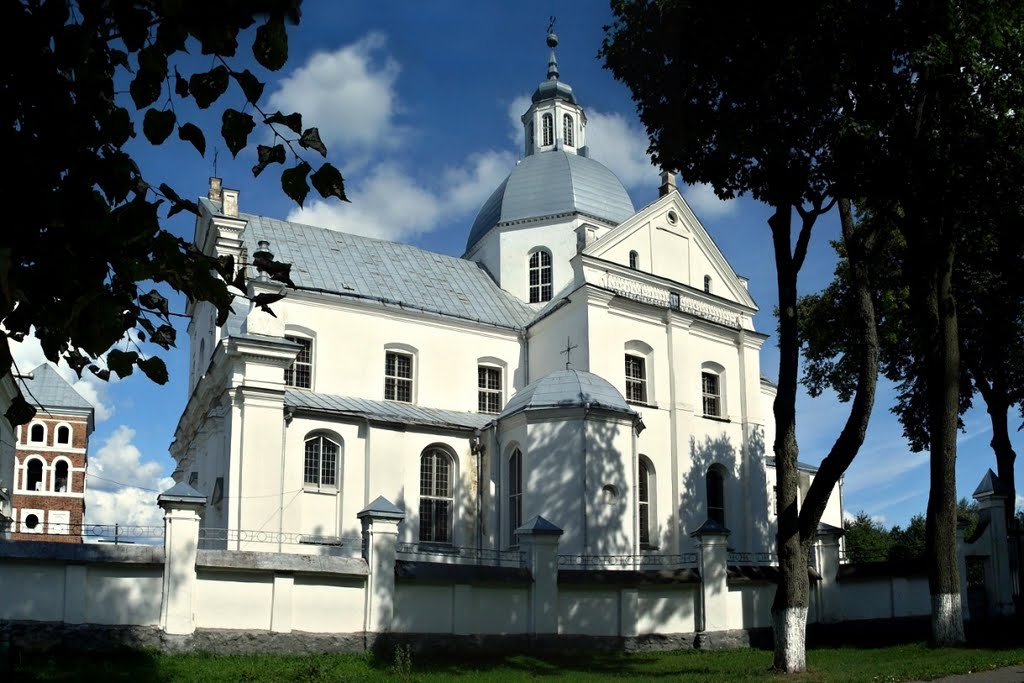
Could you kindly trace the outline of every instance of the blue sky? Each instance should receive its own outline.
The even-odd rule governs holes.
[[[556,14],[561,78],[573,86],[588,115],[588,141],[593,155],[618,174],[638,208],[657,198],[658,175],[645,156],[647,141],[626,88],[603,69],[596,57],[610,13],[604,2],[431,3],[393,2],[383,10],[375,3],[306,1],[300,26],[290,28],[290,60],[277,75],[259,70],[243,48],[241,62],[267,81],[263,110],[302,111],[305,126],[318,125],[333,163],[343,171],[351,204],[325,203],[310,198],[302,212],[282,194],[274,166],[256,180],[251,174],[260,129],[235,160],[218,141],[219,119],[178,104],[178,116],[199,122],[207,132],[207,158],[173,136],[159,149],[138,138],[131,148],[150,183],[169,182],[182,196],[204,194],[216,154],[216,171],[226,187],[239,189],[241,211],[339,227],[459,256],[479,206],[510,170],[521,153],[521,128],[517,118],[526,110],[526,99],[545,76],[548,51],[544,43],[548,16]],[[91,442],[87,520],[94,523],[140,523],[157,521],[156,492],[169,486],[173,463],[166,452],[187,397],[187,334],[179,323],[180,349],[165,355],[173,380],[161,388],[138,376],[106,384],[87,379],[77,387],[98,405],[97,426]],[[888,412],[893,402],[892,386],[880,390],[866,444],[845,477],[845,510],[864,510],[889,525],[902,524],[926,507],[928,488],[927,455],[909,453],[896,418]],[[761,310],[755,321],[759,331],[774,334],[775,276],[766,207],[746,197],[722,203],[706,188],[685,188],[684,195],[738,273],[749,277],[751,291]],[[811,399],[804,394],[798,402],[798,433],[802,462],[818,463],[845,421],[846,408],[830,397]],[[965,415],[966,432],[960,437],[957,477],[959,494],[969,496],[987,468],[994,467],[988,419],[982,407]],[[836,259],[828,243],[839,235],[834,213],[817,226],[801,277],[801,293],[821,289],[830,278]],[[778,356],[773,337],[762,351],[762,372],[775,378]],[[15,355],[23,371],[43,360],[38,348],[26,343]],[[167,224],[175,233],[191,238],[194,223],[180,215]],[[210,68],[209,60],[196,56],[178,63],[183,73]],[[242,107],[242,95],[230,90],[222,105]],[[1017,431],[1011,435],[1019,451],[1022,439]]]

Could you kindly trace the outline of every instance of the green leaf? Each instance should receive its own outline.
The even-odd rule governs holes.
[[[36,414],[36,408],[27,402],[20,393],[14,397],[5,413],[5,416],[13,428],[30,422]]]
[[[154,145],[161,145],[173,131],[176,120],[174,112],[170,110],[164,110],[148,109],[145,114],[143,124],[143,132],[146,138]]]
[[[286,296],[282,293],[260,293],[252,299],[253,304],[259,309],[267,313],[276,318],[276,314],[269,308],[269,304],[275,303]]]
[[[265,68],[272,71],[277,71],[286,63],[288,55],[288,41],[283,19],[273,17],[257,29],[253,47],[253,53],[258,63]]]
[[[286,159],[286,153],[283,144],[278,144],[272,147],[264,145],[258,145],[257,149],[258,155],[258,163],[252,167],[253,176],[258,177],[268,164],[273,163],[284,163]]]
[[[170,325],[166,324],[162,324],[151,334],[150,341],[158,345],[167,350],[175,346],[176,336],[176,330]]]
[[[302,127],[302,118],[300,113],[293,113],[286,116],[279,111],[263,119],[265,124],[283,124],[293,131],[297,135],[301,133]]]
[[[145,294],[139,296],[139,301],[142,307],[150,310],[157,311],[166,319],[169,315],[168,300],[155,289]]]
[[[311,169],[310,165],[303,161],[297,165],[282,172],[281,180],[283,191],[301,207],[309,191],[309,189],[306,178]]]
[[[207,108],[225,92],[229,83],[229,70],[221,64],[208,72],[193,74],[189,81],[189,90],[195,99],[197,104],[201,108]]]
[[[224,140],[233,157],[246,146],[249,135],[255,127],[255,123],[251,115],[229,108],[224,111],[222,118],[222,126],[221,133]]]
[[[111,349],[107,355],[107,364],[108,368],[122,378],[130,376],[134,370],[134,366],[138,359],[138,353],[131,351],[126,352],[116,349]]]
[[[166,78],[168,71],[168,66],[166,54],[158,47],[154,45],[149,45],[140,50],[138,57],[139,73],[147,72],[153,75],[158,81],[162,81]]]
[[[121,66],[127,68],[129,67],[128,55],[124,51],[116,49],[111,49],[108,54],[111,66]]]
[[[189,98],[189,82],[181,75],[176,66],[174,70],[175,76],[175,93],[182,98]]]
[[[140,70],[129,86],[129,92],[138,111],[150,105],[158,99],[162,89],[162,78],[158,77],[151,71]]]
[[[311,177],[310,179],[314,188],[325,198],[333,196],[343,201],[348,201],[344,189],[344,181],[340,172],[331,163],[324,163]]]
[[[259,80],[247,69],[242,72],[232,72],[231,74],[239,85],[248,101],[254,104],[258,103],[266,85]]]
[[[161,385],[166,384],[169,378],[167,369],[163,360],[158,357],[154,356],[147,359],[138,361],[137,365],[150,380]]]
[[[187,123],[179,127],[178,135],[180,139],[192,143],[202,157],[204,156],[206,147],[205,138],[202,132],[198,127],[191,123]]]
[[[108,382],[110,378],[110,369],[103,369],[91,363],[88,368],[93,374],[95,376],[103,381]]]
[[[299,139],[299,143],[303,148],[312,149],[318,152],[326,158],[327,153],[327,149],[321,140],[318,129],[319,128],[313,127],[304,131]]]

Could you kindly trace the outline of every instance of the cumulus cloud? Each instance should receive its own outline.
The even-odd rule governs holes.
[[[386,38],[382,33],[371,32],[358,41],[331,52],[318,52],[280,81],[268,99],[268,108],[288,113],[295,111],[302,112],[304,126],[316,126],[328,147],[335,145],[350,153],[380,146],[397,146],[401,139],[401,131],[395,121],[397,102],[395,83],[400,71],[399,63],[384,52]]]
[[[687,186],[683,192],[684,197],[691,208],[698,217],[717,218],[730,215],[736,212],[738,207],[736,200],[722,200],[716,196],[712,187],[706,184],[695,184]]]
[[[141,462],[141,452],[133,443],[136,431],[125,425],[119,425],[89,459],[86,496],[86,524],[119,524],[157,526],[163,525],[162,512],[156,503],[157,494],[173,486],[173,480],[166,474],[163,466],[156,462]]]
[[[95,407],[95,422],[101,422],[111,418],[115,412],[115,407],[109,397],[107,384],[86,371],[80,379],[68,365],[62,362],[54,368],[79,394]],[[21,343],[12,342],[10,346],[14,360],[19,371],[23,373],[29,372],[43,363],[48,363],[37,338],[28,334]],[[33,401],[27,395],[26,400]]]
[[[447,168],[440,174],[441,182],[438,187],[428,187],[411,176],[395,163],[383,163],[372,168],[368,174],[351,187],[349,204],[316,200],[308,203],[305,207],[293,209],[286,218],[290,221],[309,224],[345,232],[395,241],[406,239],[434,230],[447,221],[462,217],[478,209],[515,163],[513,155],[507,152],[488,151],[471,155],[462,165]]]

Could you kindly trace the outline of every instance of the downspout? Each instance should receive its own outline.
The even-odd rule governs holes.
[[[679,411],[677,407],[677,392],[675,371],[674,367],[675,351],[672,321],[672,313],[670,309],[666,315],[666,325],[669,351],[667,355],[669,376],[670,445],[672,494],[672,503],[670,508],[671,550],[672,554],[679,554],[681,550],[680,536],[682,530],[679,512],[680,502],[678,462],[678,429]]]
[[[586,555],[589,547],[588,542],[588,520],[587,516],[588,498],[588,482],[587,471],[588,467],[587,448],[587,420],[591,407],[590,401],[584,404],[584,411],[583,420],[581,426],[581,432],[583,463],[583,491],[582,502],[583,534],[583,545],[581,554]]]
[[[364,482],[364,508],[370,504],[370,472],[371,454],[370,433],[371,431],[369,418],[364,418],[364,426],[365,430],[364,437],[364,474],[363,478]]]
[[[520,332],[520,339],[523,349],[523,361],[524,377],[522,385],[524,387],[530,383],[529,360],[529,342],[528,329],[524,327]]]
[[[279,507],[278,552],[283,552],[283,544],[282,542],[283,532],[284,496],[286,468],[285,464],[287,452],[286,450],[287,430],[294,417],[294,409],[285,406],[283,416],[284,428],[282,432],[279,483],[280,483],[279,494]]]
[[[486,449],[482,443],[481,436],[482,434],[481,429],[475,429],[474,435],[471,439],[471,451],[476,457],[476,547],[478,551],[482,550],[483,531],[482,524],[483,502],[482,504],[483,492],[482,474],[483,470],[483,456]]]
[[[636,557],[640,554],[639,539],[639,518],[638,514],[639,502],[638,475],[638,435],[635,426],[631,425],[632,456],[631,461],[632,473],[632,479],[631,483],[633,504],[631,505],[632,509],[633,545],[633,553]]]

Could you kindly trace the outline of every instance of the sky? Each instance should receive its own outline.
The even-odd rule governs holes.
[[[587,111],[590,153],[619,177],[638,209],[656,199],[659,179],[646,154],[648,142],[627,88],[603,69],[597,55],[610,14],[606,2],[522,1],[514,3],[390,2],[385,9],[375,3],[305,0],[301,23],[289,29],[289,63],[278,73],[264,71],[250,58],[251,33],[242,36],[237,68],[251,68],[267,85],[261,105],[264,111],[301,112],[305,126],[318,126],[332,162],[344,173],[350,203],[320,201],[314,191],[301,210],[282,193],[274,166],[254,180],[255,143],[268,141],[259,127],[235,160],[218,139],[219,119],[178,102],[177,116],[197,122],[208,133],[206,159],[175,136],[154,148],[140,136],[128,146],[151,185],[167,182],[182,196],[204,196],[210,175],[222,176],[225,187],[240,190],[240,210],[412,244],[430,250],[460,257],[477,210],[521,157],[523,132],[519,121],[537,84],[545,78],[548,55],[545,39],[549,16],[557,16],[559,72]],[[96,408],[96,428],[90,443],[86,521],[93,524],[159,524],[155,495],[173,485],[168,447],[187,399],[188,357],[186,324],[177,320],[179,348],[164,355],[172,380],[161,388],[139,375],[105,383],[88,376],[79,382],[68,367],[58,368]],[[862,510],[886,526],[903,524],[926,508],[929,483],[926,453],[910,453],[892,408],[894,388],[882,381],[865,444],[844,478],[844,509],[849,515]],[[767,207],[747,197],[721,202],[708,187],[684,185],[683,195],[739,275],[747,276],[758,308],[756,328],[771,335],[761,354],[762,373],[777,378],[778,358],[773,311],[777,298]],[[827,396],[813,399],[802,392],[796,408],[801,461],[815,465],[825,456],[847,417],[848,407]],[[957,482],[959,496],[969,496],[994,461],[989,420],[982,406],[966,414],[958,445]],[[829,242],[839,237],[836,213],[818,222],[800,278],[801,294],[820,290],[831,278],[836,258]],[[14,350],[19,368],[25,372],[44,360],[38,345],[28,341]],[[195,50],[176,64],[184,74],[213,67]],[[195,223],[181,213],[164,225],[173,232],[191,239]],[[237,90],[229,90],[219,105],[241,108],[245,101]],[[1023,444],[1020,431],[1010,435],[1018,452]],[[177,296],[171,302],[183,313],[185,301]],[[1017,490],[1024,490],[1018,466]]]

